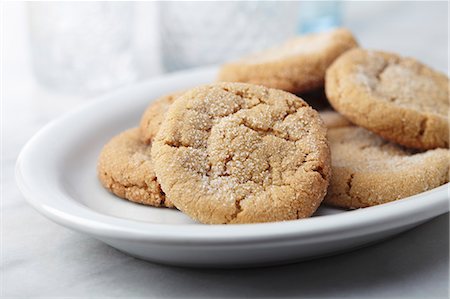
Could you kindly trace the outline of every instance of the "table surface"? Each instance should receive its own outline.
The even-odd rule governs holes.
[[[154,264],[130,257],[98,241],[59,226],[46,219],[26,204],[16,185],[14,178],[14,165],[19,151],[29,138],[47,122],[63,113],[87,102],[86,98],[52,93],[37,85],[31,73],[23,3],[8,3],[3,5],[2,58],[2,188],[1,241],[2,249],[1,266],[2,296],[29,298],[34,296],[45,297],[170,297],[265,297],[269,298],[290,297],[335,298],[449,298],[449,218],[446,214],[396,237],[366,248],[331,257],[278,267],[236,270],[207,270],[180,268]],[[417,58],[448,74],[448,6],[447,2],[433,3],[418,2],[410,3],[358,3],[344,4],[344,25],[353,30],[362,45],[368,48],[390,50]]]

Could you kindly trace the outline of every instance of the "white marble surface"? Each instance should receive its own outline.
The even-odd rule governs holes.
[[[158,298],[264,297],[269,298],[292,297],[327,298],[449,298],[449,241],[448,214],[439,217],[415,229],[380,244],[332,257],[279,267],[237,270],[202,270],[171,267],[144,262],[123,254],[100,242],[63,228],[44,218],[26,204],[14,182],[14,164],[20,149],[31,136],[48,121],[88,100],[83,98],[52,93],[39,87],[31,74],[28,54],[29,48],[24,21],[23,3],[3,3],[2,26],[2,122],[1,231],[1,295],[6,298],[15,297],[27,298],[36,297],[141,297]],[[370,3],[346,3],[344,22],[358,37],[362,45],[369,48],[389,50],[416,57],[444,72],[448,72],[448,6],[447,2],[433,3],[420,2]]]

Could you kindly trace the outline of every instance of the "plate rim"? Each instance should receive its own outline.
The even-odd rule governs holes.
[[[425,192],[392,202],[372,207],[354,210],[344,213],[288,221],[251,224],[208,225],[184,224],[158,224],[121,218],[100,213],[85,206],[64,198],[56,198],[50,194],[42,194],[33,178],[27,171],[27,162],[40,147],[45,146],[39,143],[55,129],[75,118],[80,114],[131,91],[156,86],[162,82],[179,80],[187,76],[207,76],[217,71],[217,66],[209,67],[183,71],[162,76],[121,88],[96,98],[76,109],[67,113],[52,121],[39,130],[26,144],[22,149],[16,162],[15,173],[17,185],[29,204],[46,217],[64,226],[99,237],[132,240],[140,239],[159,243],[208,244],[227,244],[265,242],[269,240],[286,241],[301,237],[303,242],[322,237],[330,238],[332,234],[340,234],[341,239],[344,232],[354,229],[351,235],[380,231],[396,223],[410,224],[432,218],[449,211],[449,183]],[[55,177],[54,184],[57,189],[57,173]]]

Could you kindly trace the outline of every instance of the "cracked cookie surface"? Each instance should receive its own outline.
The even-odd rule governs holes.
[[[267,87],[280,89],[294,93],[308,92],[317,88],[323,86],[326,69],[338,56],[357,45],[357,43],[350,31],[343,29],[336,29],[331,31],[303,36],[294,38],[277,47],[260,52],[241,59],[237,61],[224,64],[221,68],[219,75],[219,81],[238,82],[242,82],[263,85]]]
[[[327,188],[330,174],[330,156],[326,135],[326,129],[317,112],[310,107],[301,99],[289,93],[254,85],[239,83],[218,83],[193,89],[180,96],[170,108],[153,144],[152,155],[158,180],[167,196],[179,209],[200,222],[213,224],[266,222],[288,220],[309,217],[317,208],[323,199]]]
[[[393,142],[409,147],[420,149],[429,149],[439,147],[449,147],[449,124],[448,120],[449,102],[449,81],[446,76],[428,67],[413,59],[401,57],[395,54],[358,49],[354,49],[347,52],[337,59],[327,71],[326,80],[326,94],[333,107],[352,122],[369,130]]]
[[[330,145],[332,160],[332,176],[324,204],[347,208],[361,208],[389,202],[417,194],[432,189],[448,182],[450,153],[448,149],[435,149],[422,152],[415,152],[389,142],[363,128],[357,127],[333,128],[328,131],[328,138]]]
[[[146,144],[150,144],[152,140],[156,135],[163,120],[167,111],[172,103],[174,102],[177,97],[183,94],[183,92],[177,92],[162,97],[151,103],[146,109],[141,118],[139,127],[140,131],[140,138],[142,142]]]
[[[118,196],[137,203],[158,207],[162,206],[167,207],[174,207],[172,203],[166,199],[165,195],[162,191],[159,184],[156,179],[151,158],[151,145],[143,144],[140,140],[139,128],[132,128],[112,138],[104,147],[99,157],[97,169],[98,176],[103,186]]]

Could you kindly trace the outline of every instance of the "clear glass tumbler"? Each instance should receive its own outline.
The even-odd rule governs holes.
[[[250,52],[266,48],[285,40],[296,33],[299,9],[299,2],[239,1],[195,2],[189,1],[182,2],[159,2],[161,49],[164,67],[167,71],[223,62],[241,56]]]
[[[330,29],[341,25],[341,9],[342,3],[339,1],[306,1],[301,3],[300,11],[299,24],[299,29],[300,33],[309,33],[314,32],[325,31]]]
[[[133,3],[119,2],[31,2],[28,6],[31,46],[34,71],[38,81],[53,89],[75,93],[92,93],[113,88],[136,79],[137,75],[133,63],[132,31],[133,27]]]

